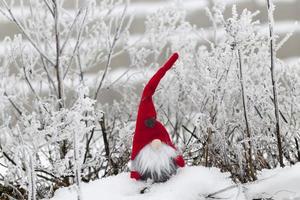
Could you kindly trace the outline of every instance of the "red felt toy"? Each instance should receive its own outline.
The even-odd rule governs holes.
[[[133,144],[131,156],[131,161],[134,161],[144,147],[148,145],[155,140],[160,140],[162,144],[166,144],[169,148],[170,147],[177,152],[176,148],[172,142],[168,133],[165,127],[156,119],[157,115],[153,101],[152,97],[160,81],[169,69],[171,68],[178,58],[178,54],[174,53],[161,68],[157,71],[144,88],[138,110],[135,132],[133,140]],[[142,171],[152,171],[150,170],[145,170],[133,169],[131,172],[131,178],[138,180],[143,177]],[[178,167],[184,167],[185,163],[183,157],[177,153],[173,160],[177,168]]]

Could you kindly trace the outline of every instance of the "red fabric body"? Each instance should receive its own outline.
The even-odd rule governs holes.
[[[157,115],[152,98],[153,95],[160,81],[168,70],[171,68],[178,58],[178,54],[174,53],[168,60],[154,75],[147,84],[144,89],[142,95],[139,107],[137,116],[135,132],[133,140],[133,144],[131,156],[131,160],[134,160],[137,155],[141,149],[155,139],[159,139],[166,144],[176,149],[172,142],[166,129],[160,122],[156,120],[153,127],[147,127],[145,124],[145,120],[152,118],[156,119],[156,115]],[[182,166],[182,160],[180,163]]]
[[[130,176],[132,178],[138,180],[142,177],[141,176],[137,171],[131,171]]]

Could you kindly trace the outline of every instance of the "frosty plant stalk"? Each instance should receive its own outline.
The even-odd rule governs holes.
[[[55,67],[56,71],[58,96],[59,104],[59,108],[63,108],[64,106],[64,99],[63,91],[64,93],[63,81],[63,77],[60,56],[61,56],[60,47],[61,49],[60,42],[61,44],[60,39],[59,20],[59,10],[60,12],[59,4],[56,0],[53,1],[54,7],[54,26],[56,45],[56,60]]]
[[[276,128],[277,146],[279,155],[278,159],[281,167],[284,167],[283,158],[283,154],[282,143],[280,126],[279,107],[277,89],[277,84],[275,74],[275,63],[276,55],[274,37],[274,12],[275,6],[274,8],[273,0],[267,0],[268,16],[269,27],[270,47],[270,53],[271,69],[270,67],[271,73],[272,86],[273,92],[274,104],[275,114],[276,124]]]
[[[245,91],[243,74],[242,59],[240,49],[237,50],[237,51],[239,74],[240,81],[241,87],[241,92],[243,107],[244,118],[246,127],[246,132],[248,143],[248,148],[246,147],[247,145],[244,145],[247,152],[247,155],[245,156],[248,163],[248,172],[254,181],[256,178],[254,170],[252,155],[252,144],[251,139],[252,141],[251,132],[251,131],[248,118],[246,93]]]
[[[82,200],[81,187],[81,167],[80,150],[80,145],[79,145],[77,133],[74,130],[73,133],[73,142],[74,150],[73,148],[74,156],[74,164],[75,180],[76,184],[77,200]]]

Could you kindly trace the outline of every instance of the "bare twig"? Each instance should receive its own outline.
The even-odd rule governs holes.
[[[211,126],[210,128],[209,126],[207,129],[207,135],[208,133],[205,147],[205,166],[208,167],[209,157],[209,149],[210,151],[209,146],[211,142],[212,130]]]
[[[84,17],[80,26],[79,32],[77,36],[76,43],[74,47],[72,55],[70,59],[66,70],[63,76],[63,78],[64,80],[66,76],[73,61],[74,56],[76,53],[76,52],[78,49],[80,43],[80,39],[83,31],[84,23],[86,19],[87,13],[88,11],[86,7],[86,11]]]
[[[61,182],[61,179],[53,174],[43,169],[36,169],[35,171],[37,172],[46,174],[47,176],[51,176],[52,178],[47,177],[40,174],[37,174],[37,176],[46,180],[53,182]],[[19,166],[18,165],[6,152],[2,151],[3,155],[9,162],[15,166]],[[25,171],[27,170],[23,167],[20,168],[24,171]]]
[[[248,146],[249,146],[247,150],[248,154],[247,157],[249,157],[245,160],[248,160],[249,173],[252,179],[255,180],[256,180],[253,163],[252,156],[252,147],[251,138],[251,134],[248,117],[247,107],[247,103],[245,91],[244,80],[243,75],[242,60],[240,51],[238,48],[237,53],[238,61],[239,75],[241,87],[241,91],[243,107],[244,118],[246,127],[246,131],[248,140]]]
[[[3,10],[2,6],[0,6],[0,13],[8,19],[8,20],[13,21],[9,15]],[[2,3],[0,2],[3,6],[3,1]]]
[[[197,136],[195,134],[196,127],[195,126],[193,131],[192,131],[188,129],[185,125],[182,125],[182,127],[194,137],[197,141],[201,142],[200,138]]]
[[[10,157],[6,152],[2,151],[3,156],[10,162],[14,165],[17,166],[16,162],[11,158]]]
[[[127,73],[131,70],[129,69],[128,69],[124,72],[118,77],[113,81],[112,82],[112,83],[105,88],[109,89],[111,87],[120,80],[127,74],[129,74]]]
[[[111,45],[110,46],[109,52],[107,58],[107,60],[103,75],[102,76],[98,86],[95,93],[94,98],[95,99],[97,99],[98,95],[99,92],[101,88],[105,78],[107,74],[108,68],[110,67],[111,59],[112,53],[113,55],[114,48],[118,40],[121,33],[122,27],[125,19],[125,15],[127,8],[127,4],[126,4],[123,10],[123,11],[120,22],[117,28]]]
[[[24,75],[25,80],[29,86],[29,87],[36,98],[38,100],[40,100],[40,98],[33,87],[27,75],[24,63],[23,63],[22,67]]]
[[[58,94],[59,104],[59,108],[62,108],[64,104],[63,101],[63,82],[62,73],[62,69],[60,65],[60,42],[59,23],[59,15],[58,2],[55,0],[53,0],[54,8],[54,26],[55,32],[56,50],[56,62],[55,67],[56,71],[57,85]]]
[[[295,32],[295,28],[298,27],[298,23],[296,22],[293,27],[291,31],[287,33],[283,39],[276,45],[275,51],[277,52],[288,40],[294,33]]]
[[[275,75],[275,63],[276,53],[274,45],[275,44],[274,39],[274,30],[273,32],[274,24],[274,20],[273,16],[274,10],[274,5],[272,0],[267,0],[268,17],[269,27],[270,46],[271,72],[271,76],[273,92],[274,104],[275,111],[276,127],[277,146],[279,155],[278,159],[281,167],[284,167],[283,158],[283,151],[282,146],[281,131],[280,124],[279,109],[277,93],[277,87]]]
[[[77,64],[79,69],[79,73],[80,81],[83,85],[84,83],[84,73],[83,73],[81,61],[80,55],[78,52],[77,57]],[[78,48],[79,50],[79,47]]]
[[[63,53],[63,51],[67,43],[68,42],[71,35],[73,29],[82,11],[82,9],[80,9],[77,13],[77,14],[74,19],[70,27],[65,40],[60,50],[61,53]]]
[[[105,154],[108,160],[110,160],[110,153],[109,144],[107,136],[107,132],[105,122],[105,117],[103,113],[102,119],[99,122],[99,123],[101,127],[103,138],[103,140],[105,148]]]
[[[51,9],[51,5],[50,7],[48,0],[43,0],[48,9],[53,17],[54,17],[54,12],[52,7]]]
[[[208,198],[217,198],[215,196],[219,194],[223,193],[229,190],[235,189],[236,188],[240,186],[238,185],[232,185],[227,187],[212,193],[209,194],[205,197]]]
[[[90,149],[90,145],[93,137],[94,135],[95,129],[94,127],[91,131],[91,133],[89,137],[87,135],[87,139],[86,146],[83,162],[83,164],[85,164],[89,155]]]
[[[4,96],[6,96],[11,104],[20,116],[21,114],[22,116],[22,112],[18,107],[11,99],[7,94],[8,93],[4,92]]]
[[[73,142],[74,162],[75,179],[76,185],[77,200],[81,200],[82,199],[81,184],[81,165],[79,161],[80,159],[79,148],[77,134],[74,130],[73,133]]]
[[[123,48],[112,54],[111,59],[112,59],[120,55],[130,48],[135,46],[142,41],[143,37],[141,37],[133,43],[129,45],[124,48]],[[102,58],[98,59],[99,53],[95,58],[88,62],[88,63],[86,64],[92,68],[96,66],[97,65],[102,64],[105,60],[107,61],[106,57],[105,56]]]
[[[13,191],[17,194],[18,198],[18,199],[22,200],[26,200],[25,199],[22,193],[18,188],[13,185],[9,183],[7,183],[7,186],[13,189]],[[10,199],[14,199],[14,198],[7,194],[4,194]]]
[[[49,71],[48,70],[45,61],[44,63],[44,59],[42,56],[41,59],[43,68],[45,71],[47,75],[47,77],[53,88],[55,92],[56,94],[57,92],[57,90],[54,82],[51,76]]]
[[[55,66],[54,62],[46,55],[45,55],[35,42],[34,42],[30,36],[25,30],[19,21],[17,20],[12,12],[11,8],[8,5],[6,1],[7,0],[1,0],[3,4],[8,12],[10,17],[8,19],[15,23],[18,28],[29,41],[34,48],[38,51],[38,53],[50,63],[54,66]],[[9,15],[4,15],[7,16]]]
[[[282,119],[285,123],[288,123],[287,119],[284,115],[280,109],[279,108],[279,113]],[[274,99],[270,96],[271,101],[274,103]]]
[[[297,155],[297,160],[300,161],[300,149],[298,140],[295,136],[294,140],[295,140]]]

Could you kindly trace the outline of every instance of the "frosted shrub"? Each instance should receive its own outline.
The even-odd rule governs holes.
[[[56,189],[76,183],[77,185],[78,199],[81,199],[80,182],[88,182],[92,180],[120,172],[125,169],[129,155],[132,126],[130,126],[133,103],[136,95],[132,92],[134,88],[125,82],[119,87],[118,79],[114,80],[108,77],[111,69],[111,61],[117,56],[127,51],[128,41],[128,31],[132,18],[126,15],[127,2],[117,1],[103,1],[99,4],[94,1],[74,1],[75,8],[71,10],[66,9],[63,1],[20,1],[12,2],[0,0],[1,13],[16,25],[20,33],[11,38],[5,38],[4,47],[7,53],[0,58],[0,106],[1,110],[0,121],[0,163],[6,169],[0,177],[0,186],[4,188],[1,198],[36,199],[51,197]],[[103,90],[112,91],[118,94],[127,94],[122,97],[122,101],[115,101],[113,105],[109,104],[101,104],[98,100]],[[14,5],[20,5],[18,8],[26,10],[21,17],[17,17]],[[94,76],[87,76],[86,72],[93,71],[100,66],[105,66]],[[127,133],[122,132],[123,128]]]
[[[225,19],[222,14],[224,7],[215,5],[211,11],[207,10],[208,15],[213,24],[213,30],[216,34],[215,38],[211,35],[207,35],[204,31],[185,21],[184,16],[174,24],[167,25],[161,33],[159,28],[154,31],[148,30],[149,39],[158,37],[160,41],[167,41],[159,44],[159,49],[167,48],[171,51],[178,51],[180,55],[180,61],[173,70],[173,75],[168,76],[163,85],[162,92],[157,92],[155,101],[160,105],[159,116],[167,123],[175,140],[181,144],[186,156],[186,160],[192,165],[216,166],[225,171],[230,171],[234,179],[244,182],[255,179],[256,171],[265,168],[272,168],[278,165],[278,156],[272,88],[270,69],[269,39],[267,34],[261,32],[259,28],[259,22],[254,20],[258,12],[252,13],[245,9],[241,14],[237,13],[236,7],[232,6],[232,17]],[[300,84],[294,77],[299,77],[299,73],[278,59],[275,60],[279,70],[276,70],[280,116],[282,128],[284,160],[287,165],[299,161],[299,136],[295,128],[296,120],[287,120],[292,116],[299,115],[299,107],[293,99],[299,96],[294,88]],[[152,24],[151,20],[158,21],[162,24],[166,24],[173,14],[166,9],[157,12],[148,18],[147,24]],[[175,13],[183,13],[180,7],[173,7]],[[148,48],[154,56],[156,48]],[[155,18],[163,15],[166,21],[162,18]],[[246,111],[247,123],[244,118]],[[173,30],[166,34],[166,30]],[[292,85],[289,81],[296,81]]]

